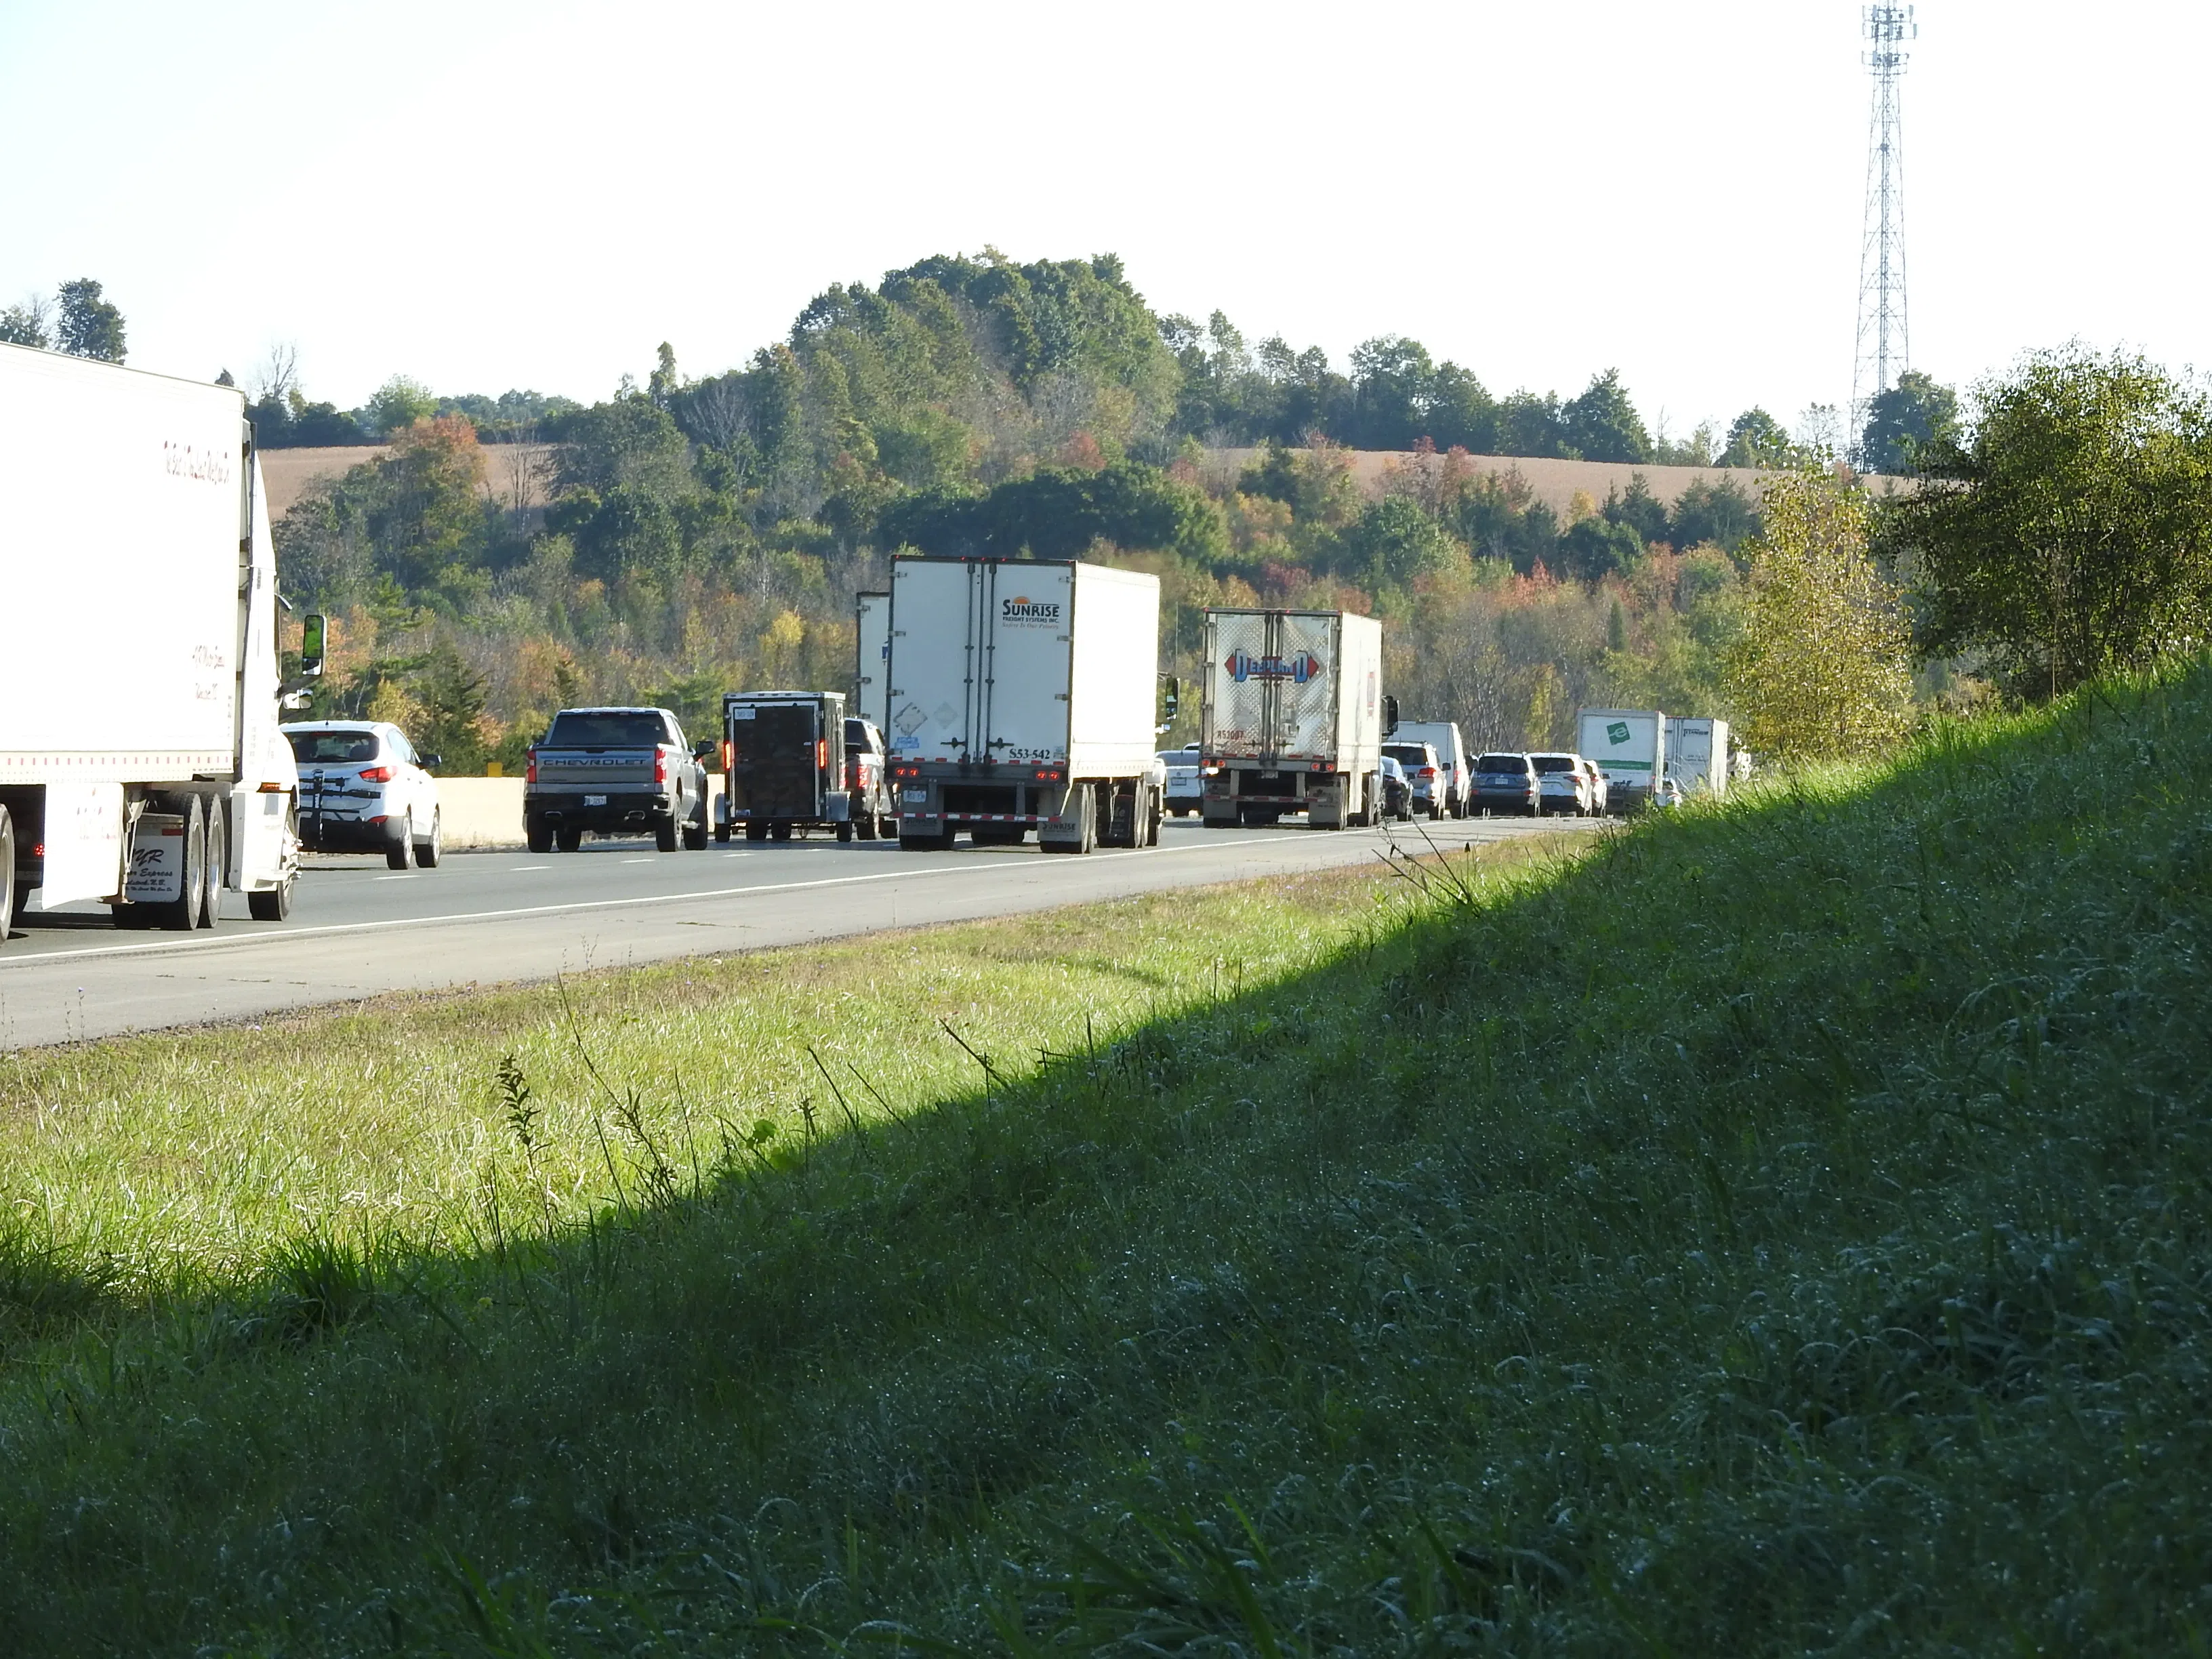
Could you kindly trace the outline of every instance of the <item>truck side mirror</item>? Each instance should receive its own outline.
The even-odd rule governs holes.
[[[1178,677],[1162,676],[1163,687],[1160,703],[1161,717],[1156,730],[1158,733],[1164,733],[1172,726],[1177,716],[1180,705],[1180,684]]]
[[[311,612],[303,617],[301,674],[305,678],[319,678],[324,672],[328,627],[326,616],[323,613]]]
[[[703,763],[714,757],[720,746],[716,740],[703,740],[693,745],[692,758],[696,761]]]
[[[1388,737],[1395,733],[1400,723],[1400,708],[1398,701],[1395,696],[1386,695],[1382,700],[1383,736]]]

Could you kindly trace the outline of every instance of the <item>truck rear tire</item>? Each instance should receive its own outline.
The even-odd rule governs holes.
[[[218,801],[210,805],[205,823],[204,878],[198,927],[212,930],[219,923],[221,902],[228,861],[227,830],[223,805]]]
[[[564,854],[572,854],[580,851],[584,832],[580,827],[563,825],[555,830],[555,842],[559,851]]]
[[[841,843],[850,843],[854,836],[854,826],[850,821],[836,823],[835,833],[836,841]]]
[[[678,821],[672,811],[666,816],[657,820],[654,824],[654,838],[657,849],[664,854],[678,851],[679,840]]]
[[[703,801],[695,819],[686,821],[683,832],[683,846],[685,850],[704,850],[708,845],[708,828]]]
[[[16,891],[15,835],[10,814],[5,805],[0,805],[0,944],[3,944],[16,915],[15,902]]]
[[[532,815],[526,816],[526,841],[528,850],[533,854],[547,854],[552,850],[554,844],[554,831],[552,827],[541,817]]]
[[[167,931],[192,931],[198,927],[199,913],[204,901],[206,842],[204,814],[199,795],[186,795],[180,804],[184,820],[184,869],[178,898],[145,907],[152,924]]]

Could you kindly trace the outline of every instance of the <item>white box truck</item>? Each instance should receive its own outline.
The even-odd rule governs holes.
[[[889,732],[889,665],[890,652],[890,595],[887,592],[862,592],[855,595],[856,664],[852,714],[872,722],[881,732]]]
[[[213,927],[223,889],[243,890],[255,918],[278,920],[289,912],[298,867],[296,765],[280,720],[274,559],[264,499],[240,392],[55,354],[0,344],[0,921],[84,901],[107,902],[120,926]]]
[[[1135,847],[1158,843],[1165,770],[1157,760],[1158,584],[1156,576],[1079,562],[900,557],[892,562],[888,741],[902,848],[948,848],[963,828],[980,844],[1017,844],[1034,828],[1045,851],[1079,853],[1098,845]]]
[[[1650,805],[1656,784],[1667,775],[1668,719],[1661,711],[1609,708],[1585,708],[1579,711],[1577,752],[1597,765],[1607,781],[1607,811],[1623,817]]]
[[[1730,774],[1730,735],[1727,720],[1711,717],[1669,717],[1666,726],[1666,774],[1673,778],[1686,797],[1706,793],[1716,798],[1724,796]]]
[[[1285,813],[1304,811],[1310,827],[1334,830],[1379,821],[1382,739],[1396,726],[1395,703],[1381,692],[1382,628],[1376,620],[1349,612],[1217,608],[1204,615],[1206,672],[1201,728],[1202,819],[1210,828],[1273,823]]]

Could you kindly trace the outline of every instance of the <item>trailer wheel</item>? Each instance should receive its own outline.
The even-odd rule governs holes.
[[[744,825],[744,839],[750,842],[763,842],[768,838],[769,828],[764,820],[748,820]]]
[[[779,842],[789,842],[793,836],[793,826],[790,822],[778,820],[770,824],[769,831],[771,839]]]
[[[836,839],[840,843],[850,843],[854,838],[854,825],[848,821],[837,823],[836,827]]]
[[[181,803],[184,819],[184,869],[178,898],[145,908],[153,924],[168,931],[191,931],[196,928],[204,897],[206,842],[204,816],[199,795],[185,796]]]
[[[17,915],[15,902],[16,894],[15,837],[11,817],[5,805],[0,805],[0,943],[3,943]]]
[[[732,837],[731,827],[726,821],[714,824],[714,839],[718,844],[727,844]]]
[[[219,800],[210,804],[205,823],[204,879],[198,927],[212,930],[219,923],[221,899],[228,866],[227,828],[223,806]]]

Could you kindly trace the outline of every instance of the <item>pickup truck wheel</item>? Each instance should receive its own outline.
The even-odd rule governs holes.
[[[685,850],[704,850],[708,843],[708,830],[702,812],[696,821],[687,821],[683,830],[683,845]]]
[[[554,843],[554,831],[551,826],[542,818],[533,815],[526,816],[526,841],[528,850],[534,854],[546,854],[552,850]]]
[[[664,853],[672,853],[678,848],[679,830],[678,819],[672,812],[665,817],[656,821],[654,827],[654,838],[657,849]]]
[[[573,854],[580,850],[584,831],[580,827],[560,826],[555,832],[555,841],[559,851],[565,854]]]
[[[437,868],[442,858],[442,808],[434,807],[429,836],[415,843],[416,861],[420,867],[427,869]]]
[[[837,823],[835,831],[836,841],[840,843],[849,843],[854,839],[854,826],[850,821]]]
[[[204,883],[197,924],[201,929],[213,929],[219,922],[221,897],[228,866],[228,849],[224,809],[219,802],[211,805],[205,818]]]
[[[872,811],[864,813],[848,826],[859,839],[865,841],[877,839],[878,817]]]
[[[412,869],[415,865],[415,851],[411,811],[402,820],[396,837],[387,842],[386,853],[388,867],[397,872]]]

